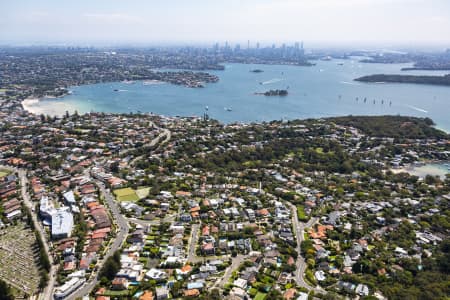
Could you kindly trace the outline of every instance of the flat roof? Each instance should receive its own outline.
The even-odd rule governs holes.
[[[52,217],[52,226],[51,228],[52,232],[52,236],[66,235],[70,235],[71,232],[73,228],[73,216],[70,212],[58,210]]]

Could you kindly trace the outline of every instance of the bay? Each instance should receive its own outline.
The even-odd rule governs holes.
[[[58,99],[42,99],[29,105],[28,109],[33,112],[54,115],[62,115],[65,111],[85,113],[90,111],[123,113],[140,111],[172,116],[202,116],[207,106],[210,117],[225,123],[263,121],[286,119],[298,119],[350,115],[404,115],[433,118],[438,128],[450,132],[450,87],[426,85],[379,83],[360,83],[352,79],[365,75],[385,73],[392,74],[443,75],[446,71],[415,71],[401,72],[401,68],[411,66],[410,64],[382,64],[360,63],[356,58],[345,60],[317,61],[316,66],[308,67],[277,65],[225,64],[225,71],[210,71],[220,77],[220,81],[216,83],[206,84],[204,88],[189,88],[165,83],[145,85],[140,81],[130,84],[121,82],[97,84],[71,87],[72,94]],[[264,96],[253,94],[273,89],[286,89],[290,92],[288,96]],[[260,69],[265,72],[255,73],[249,71],[253,69]]]

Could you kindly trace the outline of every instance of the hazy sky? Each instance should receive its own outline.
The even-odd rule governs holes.
[[[450,46],[450,0],[194,0],[52,0],[0,0],[0,44],[13,43],[38,43],[103,44],[136,43],[145,44],[165,42],[188,43],[223,41],[246,43],[248,39],[252,42],[288,42],[304,40],[306,44],[323,43],[352,44],[356,42],[362,44],[380,43],[415,46],[429,43]]]

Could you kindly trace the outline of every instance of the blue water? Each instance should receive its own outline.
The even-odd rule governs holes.
[[[405,64],[363,64],[354,59],[348,60],[319,61],[316,66],[308,67],[269,65],[225,64],[225,71],[212,71],[220,77],[219,83],[207,84],[205,88],[195,89],[167,84],[143,85],[141,81],[134,84],[116,83],[95,84],[70,88],[74,93],[60,99],[41,100],[38,104],[33,105],[32,110],[52,114],[63,114],[66,110],[84,112],[94,111],[119,112],[141,111],[174,116],[201,116],[208,105],[210,117],[227,123],[237,121],[263,121],[286,119],[323,117],[345,115],[371,115],[398,114],[432,118],[440,128],[450,132],[450,87],[434,86],[429,85],[360,83],[352,81],[357,77],[377,73],[400,74],[431,74],[442,75],[446,72],[434,71],[415,71],[401,72],[400,68],[411,65]],[[267,97],[253,94],[271,89],[284,89],[289,87],[289,95],[285,97]],[[262,73],[253,73],[248,71],[257,68],[265,71]],[[367,102],[362,101],[366,96]],[[224,110],[229,107],[232,111]],[[121,90],[114,93],[114,89]]]

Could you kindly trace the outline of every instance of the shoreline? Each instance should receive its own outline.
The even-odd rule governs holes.
[[[54,114],[54,113],[47,110],[47,111],[43,109],[38,106],[35,106],[35,104],[39,104],[42,101],[47,99],[50,100],[54,100],[59,99],[72,94],[72,90],[67,90],[67,92],[61,95],[57,96],[46,96],[42,97],[30,96],[23,100],[21,102],[22,109],[32,114],[36,115],[41,114],[53,116],[59,116],[58,114]]]
[[[29,97],[25,99],[21,101],[21,103],[23,110],[33,114],[38,114],[38,111],[35,107],[33,110],[33,104],[39,103],[40,101],[40,99],[35,97]]]
[[[422,162],[418,165],[414,164],[415,163],[405,165],[405,166],[398,168],[389,168],[388,170],[395,174],[403,173],[407,173],[414,176],[418,176],[420,178],[424,178],[428,175],[434,176],[438,176],[442,179],[444,179],[446,175],[450,173],[450,172],[445,165],[450,163],[449,161],[428,160]]]
[[[72,94],[72,90],[67,90],[67,92],[61,95],[55,96],[46,96],[39,98],[36,96],[30,96],[20,102],[22,109],[27,112],[35,115],[39,115],[43,114],[46,115],[59,117],[64,115],[65,111],[59,113],[55,110],[50,110],[40,107],[39,104],[41,101],[50,100],[56,100],[61,99]],[[247,124],[263,122],[268,122],[277,120],[279,119],[268,120],[262,120],[246,121],[236,120],[229,122],[229,124],[238,123]],[[152,80],[149,85],[158,85],[167,84],[167,82],[161,81]],[[431,126],[449,135],[450,134],[450,130],[444,129],[436,125]],[[192,115],[182,115],[178,114],[171,117],[189,117]],[[307,117],[303,118],[299,117],[292,120],[300,119],[301,120],[309,119],[312,117]],[[264,95],[264,93],[255,92],[254,95]],[[156,113],[157,115],[166,116],[168,114],[161,113]],[[70,87],[78,87],[86,85],[82,84],[80,85],[75,85]],[[78,111],[80,114],[80,109],[75,107],[74,111]],[[116,112],[116,114],[122,114],[127,112]],[[319,117],[314,118],[330,118],[325,116]],[[117,82],[110,82],[113,83],[124,83],[117,80]],[[95,83],[91,84],[85,84],[90,85],[100,84],[102,83]],[[81,114],[86,114],[90,112],[81,112]],[[342,117],[348,116],[350,115],[339,115]],[[401,116],[408,116],[415,117],[417,116],[405,115]],[[155,113],[150,111],[149,111],[144,113]],[[142,85],[147,85],[143,83],[146,81],[142,81]],[[361,115],[364,116],[372,116],[370,115]],[[432,162],[424,162],[427,163],[434,163]],[[101,112],[100,110],[95,112]]]

